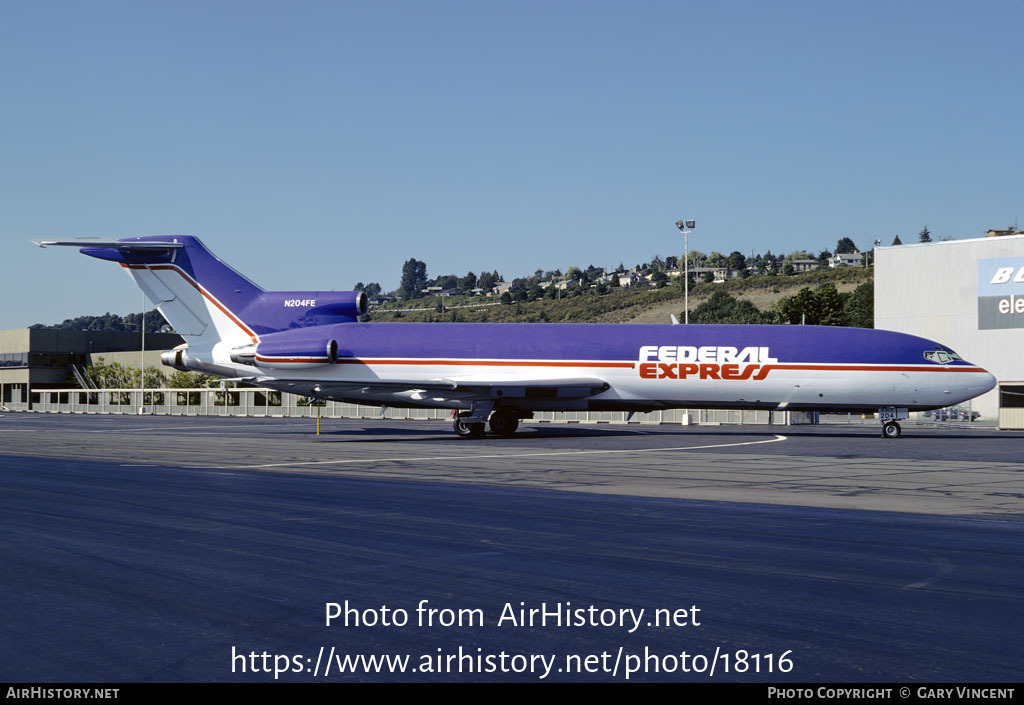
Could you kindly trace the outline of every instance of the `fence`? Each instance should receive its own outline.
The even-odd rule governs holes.
[[[61,413],[138,414],[141,408],[143,413],[165,415],[284,417],[307,417],[319,415],[329,418],[374,418],[432,420],[450,420],[451,409],[408,409],[362,405],[330,401],[309,402],[307,398],[263,388],[221,389],[159,389],[142,391],[136,388],[93,390],[69,389],[39,389],[31,391],[31,411]],[[752,410],[671,409],[649,412],[535,412],[533,422],[563,423],[656,424],[798,424],[817,423],[818,415],[813,413]],[[29,405],[20,405],[22,411]]]

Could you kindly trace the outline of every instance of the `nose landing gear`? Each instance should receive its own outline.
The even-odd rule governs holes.
[[[900,437],[902,430],[898,420],[909,418],[908,408],[885,407],[879,409],[878,416],[882,424],[882,438],[894,439]]]

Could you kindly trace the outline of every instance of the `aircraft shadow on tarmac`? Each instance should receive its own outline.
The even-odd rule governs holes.
[[[754,430],[747,427],[731,427],[727,429],[714,429],[695,427],[684,430],[653,429],[649,430],[616,428],[607,426],[589,427],[574,425],[524,425],[512,436],[502,437],[488,434],[481,438],[470,440],[459,438],[447,433],[447,428],[425,428],[393,427],[383,424],[377,427],[369,426],[339,429],[320,429],[320,442],[334,440],[349,442],[378,443],[422,442],[426,441],[451,443],[460,445],[496,441],[522,441],[527,442],[545,439],[592,438],[632,438],[645,435],[661,438],[673,437],[680,438],[738,439],[742,438],[769,439],[781,434],[791,439],[840,439],[849,440],[864,439],[872,442],[905,443],[909,441],[963,441],[1006,440],[1006,432],[994,431],[953,431],[937,428],[908,429],[908,433],[898,441],[888,441],[880,437],[879,428],[862,426],[826,430],[821,428],[794,430],[790,427],[774,427]]]
[[[644,433],[634,430],[608,428],[552,427],[522,427],[512,436],[503,437],[488,434],[478,439],[463,439],[450,434],[447,428],[428,429],[390,428],[383,426],[346,429],[321,429],[320,436],[350,442],[374,442],[393,443],[407,441],[419,442],[430,441],[444,442],[462,445],[491,441],[528,441],[540,438],[621,437],[635,437]]]

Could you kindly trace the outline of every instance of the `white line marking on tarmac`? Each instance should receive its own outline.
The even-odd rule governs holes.
[[[130,428],[111,428],[91,430],[87,429],[63,429],[62,433],[116,434],[121,435],[127,432],[140,432],[161,431],[175,435],[192,435],[191,431],[197,429],[214,429],[218,431],[231,428],[244,428],[248,429],[259,428],[264,424],[229,424],[224,425],[212,425],[185,427],[180,428],[172,426],[157,426]],[[37,431],[41,429],[36,425],[26,425],[10,430],[18,430]],[[217,435],[215,434],[203,434],[197,433],[196,435]]]
[[[290,462],[248,466],[254,468],[266,468],[366,463],[409,462],[448,460],[464,460],[543,457],[575,455],[643,453],[650,452],[669,452],[744,446],[779,442],[787,440],[786,436],[776,434],[774,439],[747,442],[694,446],[659,448],[632,449],[580,450],[551,452],[442,456],[375,458],[371,457],[358,459]]]

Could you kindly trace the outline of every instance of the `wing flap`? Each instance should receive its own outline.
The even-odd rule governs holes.
[[[428,398],[440,401],[449,400],[456,401],[512,399],[580,399],[599,394],[611,386],[603,380],[594,378],[524,380],[518,379],[486,379],[473,377],[430,380],[357,381],[287,380],[290,384],[318,389],[317,396],[343,398],[376,397],[382,394],[399,395],[410,395],[414,398]]]

